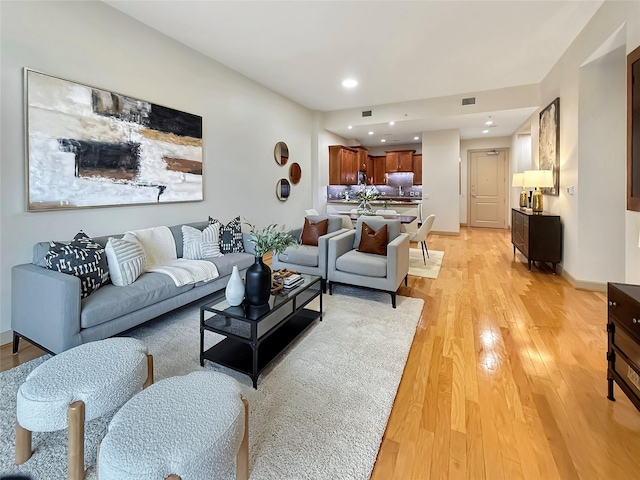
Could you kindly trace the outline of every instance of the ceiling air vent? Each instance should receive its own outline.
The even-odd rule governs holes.
[[[371,117],[372,115],[372,111],[370,110],[366,111],[362,111],[362,117]]]
[[[476,98],[474,97],[470,97],[466,98],[462,98],[461,100],[461,104],[462,106],[467,105],[475,105],[476,101]]]

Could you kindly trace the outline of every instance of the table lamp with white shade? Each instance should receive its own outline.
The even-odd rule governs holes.
[[[523,182],[525,187],[530,187],[535,188],[532,199],[532,209],[534,213],[541,213],[543,210],[543,201],[542,192],[538,189],[543,188],[549,188],[554,186],[553,179],[553,174],[551,170],[528,170],[524,172],[524,178]]]
[[[514,173],[513,176],[512,187],[519,187],[522,189],[520,193],[519,204],[521,211],[528,207],[528,194],[525,188],[524,183],[524,173]]]

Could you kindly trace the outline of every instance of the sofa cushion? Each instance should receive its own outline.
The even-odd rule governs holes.
[[[138,242],[121,239],[110,238],[105,248],[107,257],[110,276],[113,284],[117,286],[126,286],[134,282],[145,270],[146,263],[145,258],[144,251]]]
[[[182,225],[183,243],[183,258],[188,259],[199,260],[205,258],[223,256],[220,250],[219,237],[219,224],[215,223],[207,226],[203,231],[187,225]]]
[[[204,258],[203,260],[209,261],[217,267],[220,278],[231,274],[234,265],[237,265],[239,270],[245,269],[252,265],[255,261],[255,256],[247,253],[229,253],[220,257]]]
[[[221,252],[226,255],[228,253],[239,253],[244,252],[243,236],[241,229],[241,220],[239,215],[226,225],[222,224],[219,220],[210,218],[210,223],[219,223],[220,246]]]
[[[50,246],[45,258],[46,268],[80,278],[81,292],[81,298],[87,297],[109,282],[109,273],[106,254],[104,248],[95,242],[81,230],[69,244],[51,241]]]
[[[342,219],[334,215],[309,215],[305,217],[311,221],[311,222],[316,223],[323,220],[328,219],[328,224],[327,233],[332,233],[337,231],[342,228]]]
[[[383,225],[387,225],[387,230],[388,242],[392,241],[400,235],[400,224],[399,220],[395,220],[369,217],[365,216],[362,216],[357,219],[356,234],[354,240],[353,248],[357,249],[360,243],[361,235],[362,223],[366,222],[373,230],[378,231]]]
[[[370,277],[381,277],[383,278],[387,276],[387,257],[379,255],[359,252],[356,250],[351,250],[336,259],[336,269],[343,272]]]
[[[328,219],[322,220],[318,222],[313,222],[308,219],[310,218],[305,218],[305,222],[303,228],[301,236],[300,243],[304,245],[318,246],[318,237],[327,234],[328,224]]]
[[[286,248],[284,252],[278,255],[278,259],[282,262],[313,267],[319,266],[319,247],[308,245],[301,245],[293,247],[291,246]]]
[[[362,229],[361,240],[359,245],[357,251],[365,253],[369,253],[386,256],[387,248],[387,225],[383,225],[379,230],[375,231],[366,223],[362,222]]]
[[[193,288],[194,284],[188,284],[178,288],[168,275],[150,272],[142,275],[133,283],[125,287],[118,287],[112,284],[106,285],[88,297],[82,300],[81,315],[81,328],[87,328],[107,322],[113,319],[157,303],[185,292]]]
[[[183,241],[182,226],[185,225],[195,228],[199,230],[202,230],[208,226],[209,222],[205,221],[203,222],[195,222],[170,226],[169,228],[173,236],[175,241],[177,257],[179,258],[183,258]]]

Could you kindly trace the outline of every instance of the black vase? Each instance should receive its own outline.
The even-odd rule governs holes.
[[[247,301],[250,305],[259,306],[268,304],[270,298],[271,286],[271,269],[263,261],[262,257],[255,256],[255,263],[246,270],[245,293]]]

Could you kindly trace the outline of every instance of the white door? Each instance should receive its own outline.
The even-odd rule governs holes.
[[[470,166],[469,170],[470,180],[470,227],[506,228],[506,182],[507,178],[506,167],[506,156],[504,151],[493,150],[488,152],[472,152],[470,158]]]

